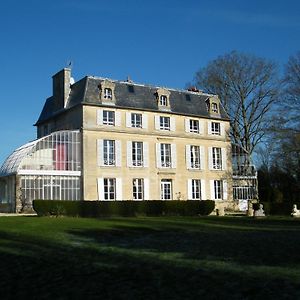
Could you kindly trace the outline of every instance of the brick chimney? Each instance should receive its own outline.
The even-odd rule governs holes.
[[[63,108],[66,106],[70,91],[71,70],[72,69],[66,68],[65,68],[60,71],[54,75],[52,76],[53,82],[53,94],[55,105],[55,110],[58,110]]]

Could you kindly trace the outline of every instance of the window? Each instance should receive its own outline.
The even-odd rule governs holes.
[[[136,178],[134,179],[133,180],[133,199],[136,200],[144,200],[144,180],[141,178]]]
[[[105,178],[103,179],[104,191],[104,200],[116,200],[116,182],[115,178]]]
[[[112,99],[112,89],[108,88],[104,88],[104,98],[107,99]]]
[[[222,168],[222,161],[221,148],[213,147],[212,150],[212,165],[213,169],[217,170],[221,170]]]
[[[171,157],[171,144],[162,144],[164,143],[160,144],[160,151],[161,165],[162,167],[166,167],[170,168],[172,166]]]
[[[221,135],[221,127],[219,122],[211,122],[211,134],[216,135]]]
[[[159,99],[160,100],[159,103],[161,106],[168,106],[167,97],[168,96],[162,95],[161,95]]]
[[[191,182],[192,195],[191,195],[193,200],[201,200],[201,180],[199,179],[192,179]]]
[[[115,112],[113,111],[109,111],[103,110],[103,125],[110,125],[114,126],[115,124]]]
[[[170,130],[170,117],[168,117],[160,116],[160,129],[163,130]]]
[[[131,113],[131,127],[138,128],[142,128],[142,114],[135,113]]]
[[[191,158],[190,164],[192,169],[200,169],[200,148],[199,146],[195,146],[191,145],[190,148],[190,160]]]
[[[107,166],[114,166],[115,164],[115,141],[113,140],[103,140],[103,164]]]
[[[222,181],[220,180],[214,180],[214,199],[218,200],[222,199]]]
[[[161,182],[161,200],[171,200],[172,198],[172,180],[170,179],[162,179]]]
[[[190,132],[197,133],[199,133],[199,122],[198,120],[190,119],[189,121],[190,125],[189,123]]]
[[[143,142],[132,142],[132,165],[135,166],[143,166]]]
[[[212,112],[217,113],[218,113],[218,104],[216,102],[212,102],[212,109],[211,107],[212,111]]]

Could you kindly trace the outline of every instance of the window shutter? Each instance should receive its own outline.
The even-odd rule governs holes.
[[[103,160],[103,141],[102,139],[98,139],[97,142],[97,156],[98,166],[102,166],[104,165]]]
[[[208,147],[208,158],[209,170],[213,170],[213,166],[212,151],[212,147]]]
[[[102,109],[98,109],[97,112],[97,125],[103,125],[103,111]]]
[[[190,119],[186,118],[185,119],[185,132],[189,133],[190,131]]]
[[[186,165],[187,169],[191,169],[191,147],[190,145],[186,145]]]
[[[226,148],[221,148],[221,152],[222,164],[222,170],[226,170],[227,165]]]
[[[206,191],[205,180],[203,179],[201,179],[201,199],[203,200],[207,200],[206,195]]]
[[[148,178],[144,178],[144,200],[150,200],[149,193],[149,180]]]
[[[115,126],[121,126],[121,113],[118,111],[116,111],[115,114]]]
[[[149,149],[148,142],[143,142],[143,166],[145,167],[149,167]]]
[[[224,123],[220,123],[220,133],[222,137],[225,137],[225,124]]]
[[[156,143],[156,162],[157,168],[161,168],[161,158],[160,147],[160,143]]]
[[[170,117],[170,130],[172,131],[176,131],[175,117],[174,119],[174,117]]]
[[[188,194],[187,192],[188,198],[188,200],[192,200],[192,179],[188,179],[188,184],[187,188]]]
[[[116,181],[116,188],[115,186],[116,192],[116,200],[120,201],[123,200],[122,195],[122,179],[120,178],[116,178],[115,183]]]
[[[130,112],[126,112],[126,127],[129,128],[131,127],[131,113]]]
[[[208,129],[207,127],[208,131],[208,134],[211,135],[212,133],[211,129],[212,123],[213,122],[209,121],[207,123]]]
[[[98,195],[98,200],[104,200],[104,180],[103,178],[99,178],[97,179]]]
[[[148,127],[148,118],[147,114],[142,114],[142,127],[143,129],[147,129]]]
[[[228,196],[228,185],[226,180],[221,181],[223,182],[223,200],[227,200]]]
[[[203,170],[205,169],[205,153],[204,146],[200,146],[200,169]]]
[[[132,141],[127,141],[127,165],[128,167],[132,167]]]
[[[171,160],[172,168],[176,168],[177,164],[177,157],[176,148],[176,144],[171,144]]]
[[[116,162],[116,166],[120,167],[121,165],[121,158],[122,160],[121,155],[122,155],[121,148],[121,141],[117,140],[115,141],[116,151],[115,156]]]
[[[204,122],[199,120],[199,134],[203,135],[204,133]]]
[[[214,187],[214,180],[210,180],[210,192],[211,200],[215,200]]]
[[[160,129],[160,116],[155,115],[155,129],[158,130]]]

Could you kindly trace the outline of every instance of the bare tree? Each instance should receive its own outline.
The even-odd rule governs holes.
[[[205,90],[210,93],[218,94],[221,101],[231,120],[231,133],[232,141],[238,145],[247,152],[250,157],[257,144],[259,143],[265,134],[270,110],[277,97],[278,90],[277,67],[274,63],[265,59],[254,56],[233,51],[231,53],[223,55],[212,61],[205,67],[199,70],[195,75],[194,82],[196,86]]]

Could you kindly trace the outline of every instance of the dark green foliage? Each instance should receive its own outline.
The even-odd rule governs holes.
[[[300,206],[300,202],[294,202],[296,203],[288,202],[277,203],[275,202],[260,202],[263,204],[265,213],[268,215],[288,216],[292,214],[291,213],[293,208],[293,204],[297,204],[298,209]]]
[[[118,216],[131,217],[140,215],[149,216],[187,216],[208,215],[213,211],[215,206],[214,201],[209,200],[201,201],[179,201],[175,200],[171,201],[163,201],[159,200],[155,201],[66,201],[44,200],[34,200],[33,203],[34,210],[38,213],[39,216],[51,215],[60,216],[58,215],[91,217],[103,217]]]

